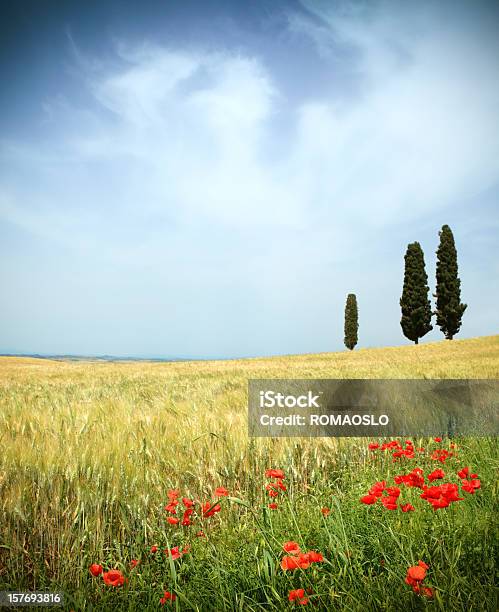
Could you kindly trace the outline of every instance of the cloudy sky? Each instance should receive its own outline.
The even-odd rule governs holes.
[[[498,333],[499,71],[499,9],[495,2],[338,2],[315,0],[207,0],[149,1],[3,0],[0,39],[0,280],[0,352],[20,352],[194,357],[245,356],[342,350],[345,294],[355,291],[359,304],[359,347],[407,344],[399,324],[404,252],[408,243],[418,239],[424,249],[430,286],[434,287],[435,255],[441,224],[451,224],[458,248],[464,302],[469,303],[459,338]],[[437,327],[422,342],[443,338]]]

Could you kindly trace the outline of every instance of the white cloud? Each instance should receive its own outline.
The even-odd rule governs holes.
[[[306,1],[305,5],[320,21],[300,17],[291,19],[293,29],[311,38],[323,54],[340,56],[346,45],[353,60],[352,71],[358,73],[360,82],[358,99],[353,99],[349,108],[339,104],[311,103],[302,109],[302,134],[299,150],[323,159],[331,177],[329,196],[331,202],[342,202],[350,209],[367,214],[373,224],[388,224],[411,210],[414,218],[429,212],[455,205],[471,196],[477,196],[499,180],[499,82],[495,77],[499,46],[488,31],[482,39],[463,31],[443,28],[427,5],[418,6],[419,11],[400,11],[391,3],[362,4],[344,3],[342,11],[327,3]],[[497,53],[490,56],[491,45]]]
[[[58,133],[57,151],[61,157],[85,164],[108,162],[119,167],[120,186],[103,177],[101,197],[107,201],[113,192],[136,214],[145,209],[187,220],[196,215],[237,228],[272,224],[296,227],[326,220],[333,228],[361,215],[366,225],[399,222],[398,215],[412,209],[413,219],[437,207],[445,207],[488,188],[498,178],[499,125],[496,119],[499,91],[492,60],[473,43],[452,33],[428,31],[418,24],[419,37],[407,33],[394,18],[377,19],[371,12],[363,21],[356,12],[331,13],[322,8],[320,25],[294,18],[292,31],[305,33],[324,46],[329,32],[329,48],[347,44],[357,51],[352,67],[361,77],[360,95],[347,103],[329,100],[304,100],[291,110],[289,127],[274,128],[273,121],[287,106],[285,95],[277,90],[270,68],[253,58],[228,53],[192,53],[147,45],[139,49],[119,48],[120,68],[87,70],[86,81],[97,105],[91,114],[60,103],[55,128]],[[280,137],[279,130],[288,130],[289,148],[280,158],[269,160],[265,154],[272,140]],[[47,166],[47,173],[57,173],[57,163]],[[53,157],[53,145],[41,154]]]

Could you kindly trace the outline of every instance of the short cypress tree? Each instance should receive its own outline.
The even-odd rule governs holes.
[[[400,300],[400,304],[402,312],[401,325],[404,335],[411,340],[418,344],[419,339],[432,329],[431,320],[432,314],[430,301],[428,297],[429,288],[427,284],[428,278],[425,269],[424,255],[419,242],[415,242],[408,245],[405,257],[405,270],[402,296]]]
[[[345,307],[344,335],[344,344],[348,349],[353,350],[358,341],[358,311],[356,295],[354,294],[348,294]]]
[[[437,323],[447,339],[451,340],[459,331],[462,323],[462,316],[468,305],[461,303],[460,281],[458,274],[457,254],[453,234],[449,226],[445,224],[439,233],[440,243],[437,252],[436,283],[436,311]]]

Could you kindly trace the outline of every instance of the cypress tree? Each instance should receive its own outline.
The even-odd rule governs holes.
[[[344,335],[344,344],[348,349],[353,350],[358,341],[358,311],[356,295],[354,294],[348,294],[345,307]]]
[[[453,234],[449,226],[445,224],[439,233],[440,243],[437,252],[436,283],[436,311],[437,323],[447,339],[451,340],[459,331],[463,314],[468,305],[461,303],[460,281],[458,274],[457,254]]]
[[[411,340],[418,344],[419,339],[432,329],[431,320],[432,314],[430,301],[428,297],[429,288],[427,284],[428,278],[425,269],[424,255],[419,242],[415,242],[408,245],[405,257],[405,270],[402,296],[400,300],[400,304],[402,312],[401,325],[404,335]]]

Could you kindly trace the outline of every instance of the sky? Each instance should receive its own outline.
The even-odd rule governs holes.
[[[435,257],[441,225],[450,224],[456,240],[463,301],[468,304],[458,339],[498,333],[499,214],[499,5],[494,2],[440,2],[284,0],[120,1],[0,0],[0,214],[0,352],[155,357],[235,357],[343,350],[343,316],[347,293],[356,293],[359,306],[359,347],[409,344],[399,325],[405,249],[411,241],[421,242],[431,291],[435,284]],[[421,342],[443,339],[436,323]]]

